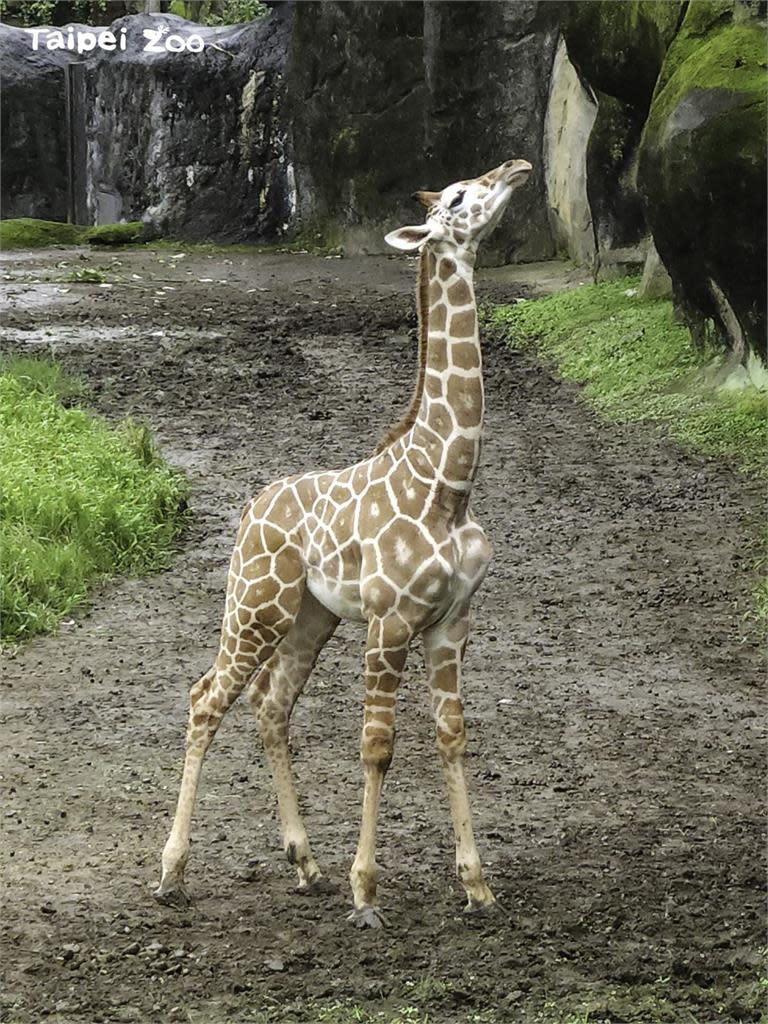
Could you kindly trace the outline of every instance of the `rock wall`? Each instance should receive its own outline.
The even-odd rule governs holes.
[[[557,33],[553,5],[522,0],[513,4],[490,2],[325,2],[303,2],[296,7],[288,80],[300,218],[307,229],[345,242],[346,248],[383,252],[383,235],[389,228],[421,218],[409,195],[417,188],[438,189],[453,181],[482,172],[513,156],[531,159],[537,171],[493,239],[494,248],[485,254],[489,262],[546,258],[554,253],[540,156],[549,77]]]
[[[79,55],[68,50],[33,50],[31,32],[0,25],[3,147],[2,216],[31,216],[67,220],[67,131],[83,151],[82,168],[75,168],[78,218],[92,224],[145,218],[156,222],[161,231],[181,238],[233,240],[276,238],[290,228],[295,206],[285,126],[280,116],[289,22],[279,11],[271,17],[237,27],[201,28],[172,15],[124,17],[109,27],[117,38],[126,29],[126,50],[108,53],[95,49]],[[202,37],[206,47],[201,53],[147,53],[143,30],[162,27],[184,39],[195,33]],[[65,66],[82,68],[83,101],[76,109],[69,129],[65,116]]]
[[[2,47],[0,54],[0,137],[2,141],[2,173],[0,177],[2,214],[4,218],[27,217],[63,221],[67,220],[68,198],[67,157],[64,82],[64,68],[70,57],[63,51],[35,52],[32,48],[30,34],[21,29],[0,24]]]
[[[414,204],[407,199],[421,180],[426,92],[422,54],[423,11],[421,3],[394,2],[382,3],[301,2],[295,10],[288,71],[287,119],[290,123],[295,157],[299,230],[313,240],[336,243],[343,239],[352,248],[382,250],[382,232],[379,227],[386,207],[400,217],[415,216]]]
[[[112,24],[111,31],[127,30],[127,52],[52,55],[42,50],[39,69],[30,64],[28,34],[0,26],[3,49],[12,51],[17,82],[36,75],[44,84],[52,144],[34,136],[34,116],[21,87],[8,97],[7,136],[18,136],[18,166],[3,184],[4,215],[33,214],[64,218],[62,167],[66,157],[66,128],[62,114],[62,65],[76,58],[84,64],[83,137],[83,214],[94,223],[148,216],[164,231],[182,238],[272,240],[287,232],[327,242],[343,241],[347,251],[383,251],[386,229],[422,218],[410,196],[417,187],[438,188],[517,156],[531,159],[536,172],[484,256],[492,262],[545,258],[554,254],[541,156],[549,78],[557,34],[554,5],[533,0],[446,3],[429,0],[377,2],[274,3],[271,15],[242,27],[205,30],[172,15],[127,17]],[[194,31],[207,43],[202,54],[143,54],[142,30],[163,26],[185,39]]]
[[[2,215],[66,219],[68,203],[64,69],[78,59],[75,181],[84,218],[96,222],[145,217],[176,238],[263,241],[290,235],[343,243],[347,251],[383,251],[385,230],[422,218],[409,196],[417,188],[435,189],[513,157],[530,158],[536,171],[494,236],[489,262],[546,258],[559,249],[600,271],[650,250],[645,289],[664,290],[669,272],[676,303],[698,339],[725,343],[739,358],[765,350],[766,268],[766,4],[760,0],[607,0],[476,2],[333,0],[293,3],[274,1],[271,15],[243,26],[204,30],[173,16],[125,18],[111,27],[128,31],[127,53],[73,55],[65,51],[32,51],[28,32],[0,25],[3,152]],[[200,54],[143,54],[141,31],[162,25],[184,37],[198,31],[209,45]]]
[[[114,23],[113,32],[126,24],[130,51],[91,61],[87,76],[88,210],[93,223],[144,218],[154,221],[163,233],[187,239],[243,240],[280,237],[291,222],[290,170],[285,127],[279,114],[288,25],[277,16],[234,28],[203,29],[172,15],[130,17]],[[140,52],[141,32],[148,23],[156,28],[160,22],[184,39],[194,32],[205,37],[204,52],[155,55]]]

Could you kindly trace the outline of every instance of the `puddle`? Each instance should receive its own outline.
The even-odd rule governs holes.
[[[154,344],[159,348],[170,347],[179,342],[187,342],[191,339],[189,331],[165,330],[149,330],[138,328],[133,324],[118,326],[94,325],[96,326],[64,324],[58,322],[50,326],[35,326],[28,329],[21,329],[14,327],[6,327],[3,332],[4,341],[29,347],[86,348],[103,343],[129,340]],[[197,331],[193,338],[216,341],[227,337],[222,331]]]
[[[75,304],[85,297],[84,293],[75,293],[68,285],[49,283],[38,283],[34,284],[6,286],[3,290],[4,305],[12,311],[38,310],[47,307],[52,307]]]

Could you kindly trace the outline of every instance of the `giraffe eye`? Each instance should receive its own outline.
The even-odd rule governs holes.
[[[449,209],[453,209],[459,206],[464,198],[465,191],[460,191],[449,204]]]

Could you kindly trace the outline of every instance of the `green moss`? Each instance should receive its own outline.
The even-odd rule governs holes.
[[[85,228],[70,224],[29,218],[21,218],[0,221],[0,250],[48,247],[54,245],[71,245],[81,243]]]
[[[733,5],[705,2],[691,3],[680,31],[670,47],[660,73],[652,104],[647,131],[658,132],[682,99],[692,88],[723,89],[735,93],[748,94],[753,102],[765,109],[766,103],[768,56],[766,52],[766,32],[758,23],[726,23],[731,14],[726,8]]]
[[[123,223],[101,225],[88,229],[84,235],[84,240],[89,244],[110,246],[134,244],[143,240],[145,229],[143,222],[129,222]]]
[[[119,245],[134,244],[143,240],[145,228],[141,222],[135,222],[87,227],[28,218],[0,221],[0,249],[40,248],[55,245],[74,245],[86,243],[94,245]]]
[[[695,449],[732,460],[745,471],[764,473],[767,450],[768,395],[751,387],[736,391],[710,386],[714,353],[695,349],[687,328],[676,322],[671,303],[665,300],[639,299],[636,294],[638,278],[626,278],[617,282],[587,286],[533,302],[498,308],[490,314],[491,324],[501,329],[511,345],[531,346],[555,364],[563,378],[582,383],[584,397],[606,416],[618,420],[654,420],[663,422],[671,436]]]

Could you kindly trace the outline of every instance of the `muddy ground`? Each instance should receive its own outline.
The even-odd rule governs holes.
[[[452,837],[417,650],[402,687],[395,758],[385,792],[380,831],[381,897],[390,927],[361,934],[346,924],[348,874],[359,823],[362,632],[344,625],[329,644],[294,716],[292,744],[308,829],[320,864],[341,890],[314,900],[294,894],[294,870],[283,860],[268,772],[245,704],[231,711],[206,762],[187,877],[196,905],[176,913],[151,899],[179,782],[188,688],[209,665],[215,648],[228,558],[242,504],[264,484],[289,471],[345,464],[367,454],[410,392],[415,352],[408,260],[136,251],[113,257],[62,250],[4,260],[8,290],[6,347],[52,353],[90,386],[92,404],[109,418],[130,414],[150,423],[167,458],[190,475],[193,517],[171,569],[148,579],[118,581],[96,594],[91,610],[5,659],[2,678],[3,902],[0,949],[4,981],[0,1020],[18,1022],[336,1020],[335,1002],[408,1015],[417,1006],[431,1022],[568,1020],[571,1008],[591,1008],[590,1021],[756,1021],[764,933],[762,657],[747,620],[753,576],[750,542],[762,490],[714,461],[683,453],[649,427],[602,424],[550,371],[490,340],[486,346],[487,438],[473,508],[494,542],[494,564],[478,597],[465,670],[470,772],[481,852],[502,910],[466,920],[452,862]],[[522,294],[511,273],[480,281],[480,297],[500,299]],[[103,266],[112,285],[58,283],[76,268]]]

